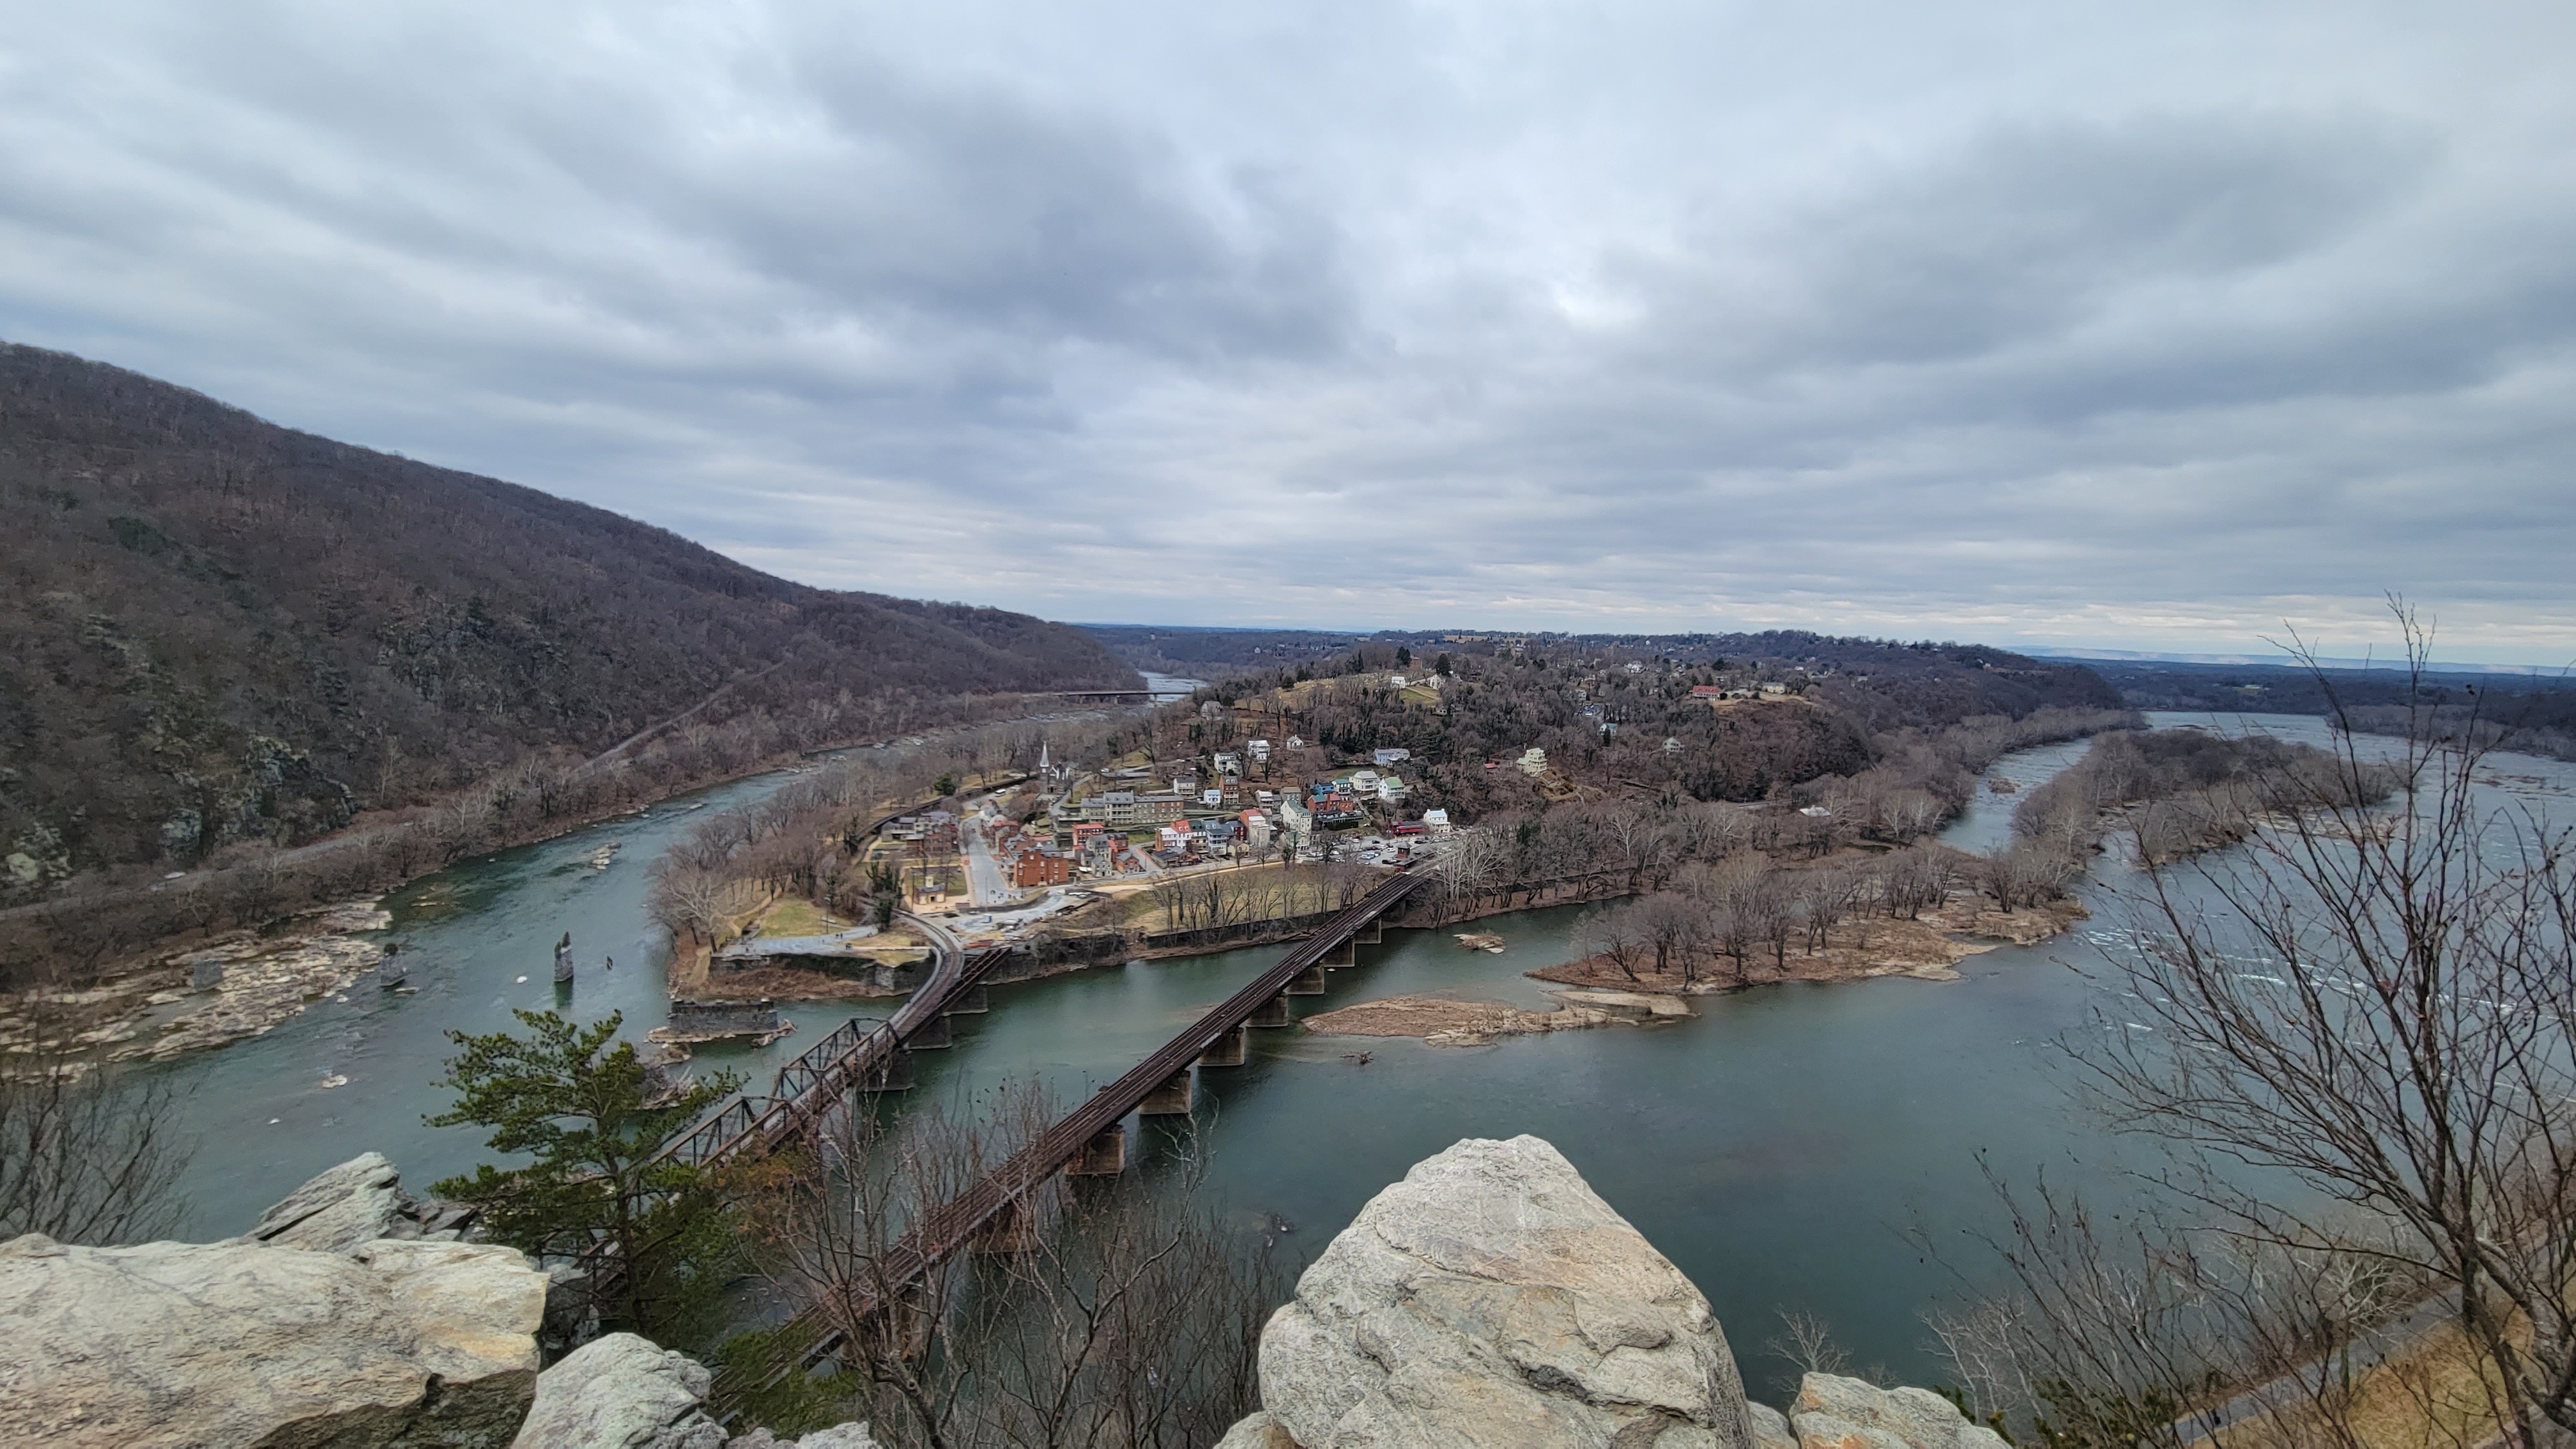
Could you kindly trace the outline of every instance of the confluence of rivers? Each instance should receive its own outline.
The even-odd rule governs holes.
[[[1857,1362],[1921,1384],[1944,1377],[1920,1315],[1993,1271],[1978,1239],[2004,1225],[1979,1157],[2004,1178],[2117,1196],[2120,1147],[2071,1106],[2058,1041],[2117,1026],[2117,999],[2077,972],[2119,928],[2122,868],[2106,856],[2081,891],[2097,918],[2060,941],[1968,957],[1955,984],[1903,979],[1775,986],[1697,1000],[1693,1019],[1559,1032],[1463,1048],[1256,1030],[1246,1066],[1203,1073],[1195,1119],[1152,1119],[1134,1140],[1137,1174],[1153,1175],[1176,1133],[1198,1132],[1208,1188],[1252,1233],[1289,1223],[1278,1245],[1300,1262],[1322,1248],[1372,1194],[1457,1138],[1534,1133],[1549,1140],[1712,1300],[1754,1390],[1778,1400],[1794,1375],[1766,1346],[1784,1308],[1821,1314]],[[162,1069],[186,1074],[185,1125],[203,1139],[187,1180],[186,1237],[235,1235],[299,1181],[367,1149],[385,1153],[415,1191],[488,1157],[475,1128],[428,1128],[451,1031],[515,1030],[510,1010],[559,1006],[582,1021],[621,1011],[632,1037],[663,1021],[669,944],[645,911],[647,867],[703,814],[756,799],[793,778],[792,772],[736,782],[554,840],[463,863],[386,898],[416,995],[390,995],[366,981],[261,1036]],[[958,1018],[954,1049],[918,1055],[913,1101],[972,1112],[1005,1082],[1040,1078],[1064,1107],[1123,1072],[1284,948],[1267,948],[1110,968],[993,988],[990,1014]],[[1405,992],[1451,992],[1543,1008],[1553,1003],[1521,972],[1571,959],[1572,906],[1481,921],[1510,944],[1501,956],[1461,950],[1445,931],[1394,932],[1299,1014]],[[848,1016],[883,1017],[891,1002],[790,1004],[799,1031],[768,1049],[701,1048],[697,1064],[734,1066],[762,1091],[776,1067]],[[1971,851],[2002,841],[2021,795],[1980,792],[1941,838]],[[2200,723],[2326,744],[2323,722],[2312,717],[2154,715],[2157,725]],[[2576,790],[2576,766],[2515,756],[2500,764],[2512,793],[2557,798]],[[2021,750],[1992,768],[2028,789],[2082,756],[2086,741]],[[567,998],[550,983],[551,944],[569,929],[582,970]],[[622,848],[605,871],[589,858],[611,840]],[[1927,1256],[1909,1229],[1945,1249]]]

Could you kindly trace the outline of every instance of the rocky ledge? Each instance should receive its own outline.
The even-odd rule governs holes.
[[[606,1335],[539,1372],[549,1279],[514,1248],[458,1241],[471,1223],[463,1209],[408,1197],[391,1162],[370,1152],[317,1176],[263,1214],[247,1235],[214,1244],[164,1242],[113,1248],[66,1246],[34,1233],[0,1244],[0,1444],[126,1449],[132,1446],[294,1446],[298,1449],[589,1449],[877,1449],[864,1424],[846,1424],[787,1442],[760,1430],[734,1439],[703,1410],[709,1371],[631,1334]]]
[[[1787,1415],[1748,1401],[1721,1327],[1696,1286],[1599,1197],[1550,1143],[1526,1135],[1507,1141],[1468,1139],[1421,1163],[1370,1202],[1302,1276],[1295,1295],[1265,1326],[1258,1355],[1262,1410],[1233,1426],[1218,1449],[1539,1449],[2005,1449],[1993,1432],[1970,1424],[1945,1398],[1920,1389],[1881,1389],[1858,1380],[1810,1374]]]
[[[345,1254],[243,1242],[98,1248],[64,1246],[32,1233],[0,1246],[0,1443],[64,1446],[297,1444],[366,1446],[503,1444],[516,1429],[539,1377],[538,1327],[546,1279],[512,1248],[461,1243],[379,1240]]]

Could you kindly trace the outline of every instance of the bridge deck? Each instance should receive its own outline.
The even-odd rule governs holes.
[[[1305,942],[1054,1125],[980,1182],[931,1212],[884,1255],[879,1283],[908,1284],[963,1247],[977,1229],[1074,1160],[1097,1134],[1122,1121],[1155,1088],[1187,1068],[1222,1035],[1247,1021],[1256,1009],[1278,996],[1293,980],[1425,882],[1429,877],[1417,867],[1400,873],[1308,937]],[[820,1336],[804,1357],[808,1364],[832,1352],[842,1341],[842,1328],[835,1324]],[[847,1322],[864,1322],[877,1306],[864,1298],[874,1287],[860,1287]]]

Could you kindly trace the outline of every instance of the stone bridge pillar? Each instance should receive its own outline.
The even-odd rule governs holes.
[[[1346,940],[1328,949],[1320,963],[1325,970],[1347,969],[1356,966],[1356,947],[1352,941]]]
[[[1383,917],[1372,917],[1368,922],[1357,929],[1351,939],[1355,944],[1379,944],[1383,939]]]
[[[984,1255],[1015,1255],[1033,1251],[1037,1245],[1035,1216],[1025,1198],[1014,1198],[975,1231],[970,1242],[971,1252]]]
[[[1243,1065],[1248,1057],[1247,1031],[1244,1025],[1238,1024],[1221,1033],[1197,1060],[1200,1067],[1230,1067]]]
[[[936,1016],[920,1025],[904,1042],[906,1050],[933,1050],[950,1048],[953,1040],[952,1029],[947,1016]]]
[[[1188,1115],[1192,1109],[1194,1084],[1191,1070],[1184,1068],[1146,1095],[1139,1107],[1140,1115]]]
[[[908,1052],[898,1050],[891,1053],[875,1068],[853,1082],[853,1089],[864,1094],[909,1090],[914,1084],[913,1066]]]
[[[972,1014],[984,1014],[990,1010],[986,987],[980,982],[958,993],[944,1009],[945,1015]]]
[[[1319,966],[1310,966],[1288,984],[1285,994],[1293,996],[1320,995],[1325,993],[1327,988],[1324,970]]]
[[[1293,1025],[1294,1019],[1285,992],[1256,1008],[1247,1022],[1248,1026],[1259,1028],[1275,1028]]]
[[[1117,1176],[1124,1172],[1126,1161],[1126,1135],[1123,1123],[1115,1123],[1094,1136],[1066,1168],[1067,1175],[1073,1177],[1102,1176]]]

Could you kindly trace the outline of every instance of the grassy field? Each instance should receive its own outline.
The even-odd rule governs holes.
[[[803,899],[783,899],[770,907],[757,924],[756,934],[761,937],[799,937],[825,934],[842,927],[828,919],[817,906]]]

